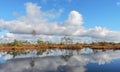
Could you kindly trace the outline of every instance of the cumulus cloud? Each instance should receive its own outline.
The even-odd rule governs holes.
[[[29,34],[33,31],[31,30],[35,30],[37,34],[52,35],[73,35],[71,34],[79,28],[74,28],[74,25],[80,25],[82,24],[81,20],[82,21],[81,13],[80,15],[77,11],[71,11],[70,15],[69,16],[68,20],[64,21],[66,22],[62,24],[64,25],[59,25],[59,23],[55,22],[49,22],[47,18],[49,17],[53,17],[54,18],[55,15],[58,15],[59,16],[61,12],[62,12],[61,8],[59,11],[60,13],[56,14],[53,16],[53,14],[47,14],[50,12],[47,12],[45,13],[40,10],[41,7],[40,7],[35,4],[31,3],[27,3],[26,6],[26,11],[27,15],[26,16],[22,16],[16,20],[10,21],[8,21],[0,20],[0,24],[1,23],[3,28],[8,30],[12,33],[25,34]],[[69,31],[71,30],[72,32]]]
[[[66,28],[58,26],[58,24],[54,22],[51,23],[47,21],[47,19],[46,15],[49,17],[54,17],[56,16],[52,14],[48,14],[48,11],[47,13],[41,12],[40,7],[35,4],[29,3],[27,3],[26,6],[26,11],[27,15],[26,16],[22,16],[16,20],[10,21],[8,21],[0,20],[1,25],[2,23],[3,28],[8,30],[12,33],[25,34],[29,34],[33,31],[31,30],[35,30],[37,34],[49,34],[47,35],[54,34],[59,34],[60,32],[64,32],[62,31]],[[62,12],[62,10],[59,11]],[[60,15],[59,13],[58,15]],[[50,31],[52,32],[49,32]]]
[[[7,30],[11,33],[16,34],[31,34],[34,29],[36,32],[36,34],[41,35],[47,35],[45,36],[49,35],[53,36],[55,35],[62,36],[66,35],[71,36],[88,37],[94,38],[97,39],[105,40],[110,41],[118,41],[119,43],[120,39],[120,32],[112,31],[109,30],[105,28],[99,27],[98,26],[94,28],[92,28],[86,29],[83,25],[83,19],[82,14],[81,14],[78,12],[74,10],[72,11],[68,14],[68,18],[65,21],[61,22],[52,22],[48,20],[53,19],[60,17],[59,16],[62,14],[63,10],[61,9],[57,10],[59,11],[57,12],[54,10],[47,11],[45,12],[41,11],[41,8],[43,8],[37,5],[38,4],[34,4],[30,2],[25,4],[26,8],[26,15],[24,16],[19,16],[16,20],[6,21],[2,19],[0,19],[0,26],[1,30],[7,29],[5,30]],[[60,24],[61,23],[63,24]]]
[[[83,24],[82,20],[82,16],[79,12],[75,11],[71,11],[69,15],[68,20],[67,19],[66,24],[68,24],[75,25],[73,24],[78,25],[79,25]]]
[[[105,28],[99,27],[94,27],[96,28],[92,28],[87,31],[86,35],[93,38],[105,40],[110,41],[118,41],[119,43],[120,40],[119,35],[120,37],[120,32],[111,31]],[[90,34],[89,35],[89,33],[90,33]]]

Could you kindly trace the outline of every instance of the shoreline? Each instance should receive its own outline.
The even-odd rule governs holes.
[[[40,50],[53,49],[62,49],[75,50],[79,50],[85,48],[90,48],[94,50],[120,50],[120,45],[103,45],[105,46],[97,45],[55,45],[51,46],[0,46],[0,51],[5,51],[18,50]]]

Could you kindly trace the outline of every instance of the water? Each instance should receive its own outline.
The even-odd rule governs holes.
[[[31,51],[27,51],[5,52],[1,52],[0,55],[0,72],[120,72],[120,52],[119,50],[115,51],[110,50],[106,51],[99,50],[92,50],[88,48],[87,49],[77,50],[61,50],[55,49],[57,50],[53,50],[47,49],[49,50],[43,50],[35,51],[37,50]]]

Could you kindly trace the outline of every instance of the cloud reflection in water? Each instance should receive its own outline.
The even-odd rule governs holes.
[[[104,51],[99,51],[94,53],[88,54],[86,53],[78,55],[73,55],[57,56],[50,56],[40,57],[34,58],[34,64],[35,64],[32,68],[30,64],[30,63],[32,59],[33,58],[19,58],[8,60],[7,63],[3,64],[0,64],[0,72],[84,72],[88,69],[86,69],[86,65],[89,63],[98,63],[99,65],[109,63],[113,60],[118,59],[120,59],[120,51],[108,51],[102,52]]]

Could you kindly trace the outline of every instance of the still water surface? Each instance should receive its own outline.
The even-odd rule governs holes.
[[[0,72],[120,72],[120,52],[119,50],[115,51],[110,50],[106,51],[96,50],[92,50],[88,48],[80,50],[59,50],[57,49],[53,50],[47,49],[49,50],[29,51],[20,51],[0,52]]]

